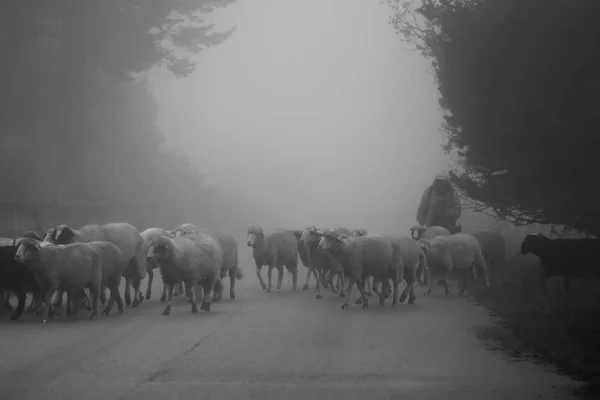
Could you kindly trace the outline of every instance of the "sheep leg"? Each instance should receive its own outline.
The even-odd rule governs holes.
[[[216,280],[213,289],[213,296],[212,301],[215,302],[220,301],[222,298],[222,294],[224,287],[223,282],[222,284],[222,279],[219,275]]]
[[[445,290],[445,294],[446,296],[450,296],[452,295],[448,285],[449,273],[450,272],[446,272],[444,275],[443,279],[442,279]]]
[[[51,299],[55,292],[56,292],[57,286],[58,285],[52,284],[47,288],[47,289],[44,294],[44,305],[42,319],[41,323],[47,323],[49,316],[51,303]]]
[[[201,305],[201,310],[208,312],[210,311],[211,303],[211,292],[215,284],[217,278],[213,277],[207,277],[202,282],[203,297],[203,301]]]
[[[167,293],[166,300],[166,305],[163,312],[163,315],[170,315],[171,309],[171,300],[172,302],[174,284],[165,284],[166,289]]]
[[[160,300],[158,301],[163,302],[167,301],[166,300],[167,286],[168,285],[163,284],[163,288]]]
[[[363,300],[364,296],[363,293],[365,293],[366,278],[364,278],[364,277],[357,280],[356,281],[356,286],[362,288],[362,290],[360,296],[358,297],[357,298],[354,303],[357,304],[363,304]]]
[[[230,288],[230,299],[235,299],[235,283],[236,279],[235,277],[237,268],[233,268],[229,270]]]
[[[267,279],[268,280],[266,292],[270,292],[272,287],[272,271],[274,267],[275,266],[268,266]]]
[[[424,296],[430,296],[432,292],[433,286],[433,278],[431,270],[427,268],[425,272],[426,276],[427,284],[428,287],[424,294]]]
[[[282,285],[283,275],[283,267],[277,267],[277,273],[278,271],[277,280],[277,290],[280,290]],[[270,279],[271,279],[269,275],[269,286],[270,284]]]
[[[31,313],[35,311],[36,309],[36,304],[38,296],[36,293],[32,293],[31,300],[29,306],[27,307],[25,312],[27,313]]]
[[[64,291],[57,291],[56,294],[56,298],[53,304],[54,307],[62,307],[63,305],[63,297]]]
[[[150,267],[147,271],[148,277],[148,281],[147,285],[145,298],[146,300],[150,300],[151,298],[151,291],[153,280],[154,274],[152,269]]]
[[[372,296],[373,292],[372,286],[373,284],[373,277],[369,277],[371,276],[367,277],[366,276],[365,283],[366,287],[365,290],[365,294],[368,296]]]
[[[338,294],[339,290],[339,285],[334,284],[336,283],[334,282],[338,282],[337,279],[338,276],[337,273],[333,273],[332,271],[329,271],[328,276],[329,285],[331,289],[331,290],[334,294]]]
[[[111,310],[115,303],[116,302],[118,302],[117,297],[120,299],[120,295],[118,291],[118,284],[116,284],[112,281],[105,286],[108,286],[110,291],[110,297],[106,306],[103,311],[101,315],[106,316],[110,315]],[[121,299],[121,304],[120,308],[118,305],[119,310],[119,314],[123,312],[122,305],[123,307],[122,301]]]
[[[97,284],[93,284],[90,290],[91,294],[91,306],[92,308],[91,313],[89,319],[94,319],[98,317],[99,307],[100,287],[101,286]]]
[[[13,320],[18,320],[22,315],[25,307],[27,296],[25,291],[21,288],[20,288],[14,292],[16,293],[18,300],[18,304],[14,312],[11,314],[10,319]]]
[[[141,281],[139,278],[135,277],[132,280],[134,292],[134,299],[131,305],[132,309],[137,307],[143,302],[143,298],[144,298],[141,291]]]
[[[324,278],[325,272],[322,270],[318,270],[317,273],[318,273],[318,277],[317,282],[319,283],[320,281],[320,286],[318,283],[317,288],[317,293],[316,298],[318,299],[322,299],[325,285],[324,282]]]
[[[104,282],[101,284],[100,293],[100,300],[101,304],[105,305],[107,300],[106,293],[106,285]]]
[[[347,280],[343,271],[340,271],[338,275],[339,297],[345,297],[346,295],[347,284]]]
[[[302,290],[308,290],[309,288],[309,282],[311,274],[312,272],[313,274],[313,269],[312,267],[308,267],[307,270],[306,280],[304,286],[303,284]]]
[[[124,293],[125,303],[127,307],[130,307],[132,302],[131,301],[131,292],[130,294],[131,288],[131,278],[129,277],[125,277],[125,286]]]
[[[192,296],[190,300],[191,304],[191,312],[195,315],[198,311],[197,303],[199,296],[200,298],[199,290],[201,289],[200,282],[198,282],[192,286],[191,290],[191,294]],[[202,307],[204,303],[200,306]]]
[[[263,291],[265,291],[267,290],[267,286],[264,281],[262,276],[261,271],[262,265],[259,265],[257,262],[256,265],[256,274],[258,278]]]
[[[292,274],[292,291],[297,291],[298,271],[297,263],[295,266],[292,262],[292,265],[288,264],[289,265],[286,265],[287,270]],[[281,272],[281,274],[279,279],[278,290],[281,286],[281,282],[283,277],[283,268],[280,268]],[[319,290],[319,279],[317,276],[317,290]]]

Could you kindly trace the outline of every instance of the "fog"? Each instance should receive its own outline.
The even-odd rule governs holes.
[[[374,0],[245,0],[210,14],[218,29],[238,28],[230,39],[201,53],[197,72],[186,79],[177,79],[162,69],[152,69],[150,77],[160,108],[160,123],[170,146],[185,153],[213,185],[226,188],[230,196],[237,196],[238,210],[247,221],[269,227],[299,228],[306,225],[359,227],[374,232],[405,232],[415,221],[416,208],[422,192],[440,170],[448,168],[449,159],[441,150],[440,121],[438,95],[430,65],[417,52],[402,43],[388,23],[389,8]],[[267,221],[245,205],[246,201],[259,201],[269,217]]]

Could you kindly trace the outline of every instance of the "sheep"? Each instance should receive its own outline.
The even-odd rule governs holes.
[[[506,244],[504,238],[500,233],[490,230],[478,230],[470,234],[479,241],[483,256],[487,264],[490,271],[492,272],[498,268],[498,265],[503,265],[506,261]]]
[[[600,279],[600,269],[597,265],[596,257],[600,249],[600,239],[569,239],[563,238],[553,239],[541,234],[528,234],[524,239],[519,250],[523,256],[531,252],[540,259],[544,273],[541,278],[542,282],[551,277],[563,277],[563,286],[565,293],[568,293],[571,279],[593,278]]]
[[[39,243],[32,239],[26,238],[19,242],[15,257],[15,261],[25,264],[33,274],[44,297],[44,307],[42,323],[46,323],[49,317],[50,305],[50,300],[55,291],[60,287],[71,295],[78,295],[80,290],[89,287],[92,293],[92,311],[89,319],[94,319],[98,314],[99,293],[102,279],[102,270],[99,252],[91,245],[86,243],[76,243],[65,245],[56,245]],[[74,303],[78,309],[79,302],[75,300]]]
[[[324,231],[317,229],[314,225],[310,225],[303,230],[300,240],[300,243],[306,247],[314,269],[318,274],[317,283],[317,293],[316,298],[320,300],[323,296],[323,292],[325,287],[325,274],[328,273],[331,275],[331,273],[337,274],[342,268],[338,261],[333,256],[327,252],[319,251],[317,248],[318,244],[324,233]],[[338,291],[332,283],[331,286],[332,292],[337,293]]]
[[[424,252],[429,270],[428,283],[428,289],[425,293],[426,297],[430,295],[432,291],[433,285],[432,275],[442,275],[444,279],[444,283],[446,296],[451,294],[447,284],[448,275],[455,269],[460,271],[461,275],[461,282],[460,295],[464,295],[466,287],[466,277],[473,267],[477,266],[483,271],[486,290],[491,290],[490,286],[488,272],[486,263],[483,257],[479,243],[474,237],[468,234],[459,233],[446,236],[437,236],[430,240],[422,239],[419,242]]]
[[[190,233],[172,238],[163,236],[153,241],[146,257],[155,257],[160,269],[163,282],[167,287],[167,300],[163,315],[169,315],[171,311],[171,302],[173,295],[173,288],[176,283],[184,280],[191,288],[191,313],[197,313],[197,300],[199,287],[203,288],[203,299],[200,309],[209,313],[211,304],[211,293],[216,282],[219,278],[223,263],[222,251],[217,241],[209,236],[201,233]]]
[[[253,248],[252,252],[256,267],[256,274],[263,290],[270,293],[272,286],[272,272],[275,267],[278,271],[277,290],[281,289],[283,274],[283,265],[292,274],[293,280],[292,289],[294,292],[297,288],[298,268],[298,253],[296,236],[289,230],[279,229],[269,233],[265,233],[261,227],[253,225],[247,229],[247,246]],[[263,265],[268,265],[268,287],[264,281],[261,274],[261,269]]]
[[[140,290],[141,281],[147,274],[145,266],[143,250],[143,238],[136,228],[130,224],[126,223],[111,223],[103,225],[92,224],[84,226],[78,230],[72,229],[66,225],[60,225],[56,227],[54,231],[49,230],[44,240],[55,244],[67,244],[76,242],[107,241],[116,244],[129,260],[130,265],[123,275],[126,279],[125,292],[125,302],[127,306],[136,307],[144,300]],[[134,288],[134,300],[132,303],[129,289],[131,281]]]
[[[401,263],[395,263],[393,248],[389,240],[382,236],[377,235],[357,236],[359,237],[340,235],[332,230],[324,233],[317,247],[321,251],[328,251],[338,261],[343,268],[348,283],[345,301],[341,308],[346,310],[349,306],[349,299],[353,285],[357,282],[357,287],[363,300],[363,308],[368,308],[368,299],[358,281],[367,276],[381,277],[387,283],[387,271],[392,268],[394,287],[394,300],[391,307],[395,307],[398,299],[398,285],[402,279],[402,271],[399,267]],[[383,297],[380,293],[380,305],[383,305]]]
[[[301,238],[304,230],[292,230],[297,240],[297,246],[299,257],[302,263],[307,269],[306,281],[302,288],[304,290],[309,290],[309,282],[311,274],[315,277],[317,287],[317,291],[319,291],[320,285],[321,283],[319,279],[317,271],[312,267],[312,263],[309,256],[309,252],[305,244],[301,242]]]
[[[118,314],[123,314],[123,301],[119,292],[119,288],[122,276],[129,265],[129,260],[119,248],[114,243],[103,241],[93,241],[89,243],[99,254],[102,273],[101,290],[103,293],[106,286],[110,291],[110,297],[106,306],[101,315],[108,317],[116,301]]]
[[[37,294],[39,291],[39,287],[32,272],[21,263],[15,261],[15,255],[17,250],[17,246],[13,245],[11,241],[11,245],[0,246],[0,290],[4,293],[5,290],[8,295],[11,292],[15,293],[18,299],[18,305],[10,317],[11,320],[17,320],[22,316],[26,303],[26,297],[27,293]],[[10,308],[6,306],[8,299],[3,297],[5,303],[4,307],[0,310],[0,315],[4,315],[4,309],[11,310],[12,306]]]
[[[143,249],[142,254],[146,255],[148,252],[152,241],[156,240],[162,236],[174,237],[174,234],[162,228],[154,227],[145,230],[140,233],[143,240]],[[146,269],[148,276],[148,280],[145,298],[147,300],[151,300],[151,291],[154,275],[153,269],[159,268],[154,258],[145,258]],[[163,286],[163,291],[160,300],[162,302],[166,301],[166,286]]]
[[[428,240],[432,239],[437,236],[446,236],[451,234],[447,228],[440,226],[430,226],[426,227],[421,225],[415,225],[410,229],[412,238],[416,240],[424,239]],[[417,272],[417,276],[419,285],[427,285],[428,283],[427,277],[428,273],[426,263],[422,262],[422,267]]]
[[[214,296],[213,301],[221,301],[223,288],[222,279],[228,275],[230,279],[230,299],[235,299],[235,281],[243,279],[244,275],[239,267],[238,256],[238,247],[237,242],[233,236],[229,234],[209,229],[203,229],[191,224],[185,224],[186,230],[179,227],[174,230],[176,236],[186,235],[192,233],[201,233],[209,236],[217,241],[222,252],[223,264],[220,273],[220,279],[217,280],[213,289]]]

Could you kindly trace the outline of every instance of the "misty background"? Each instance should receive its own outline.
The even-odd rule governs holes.
[[[355,226],[378,232],[403,232],[414,223],[416,210],[422,192],[441,168],[448,168],[448,158],[441,150],[439,128],[441,118],[433,76],[425,60],[407,45],[403,45],[388,24],[389,10],[375,1],[351,0],[320,1],[257,0],[240,2],[211,14],[210,18],[221,31],[237,25],[237,30],[227,41],[198,55],[200,70],[186,79],[178,79],[164,69],[154,68],[149,75],[160,108],[159,121],[170,145],[187,155],[195,166],[207,175],[209,181],[237,200],[262,203],[274,218],[265,222],[249,211],[245,215],[248,221],[269,226],[300,227],[310,223],[322,226]]]

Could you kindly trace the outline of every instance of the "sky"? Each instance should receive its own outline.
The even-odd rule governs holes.
[[[377,0],[242,0],[206,16],[223,31],[237,24],[237,29],[227,41],[200,53],[198,70],[189,78],[177,79],[164,70],[154,69],[150,76],[161,109],[159,119],[168,141],[176,149],[185,152],[212,184],[237,186],[264,204],[280,220],[268,223],[284,227],[302,227],[307,225],[359,227],[374,232],[406,232],[413,225],[420,196],[436,174],[448,168],[449,160],[441,148],[439,97],[430,63],[400,39],[388,23],[389,9]]]

